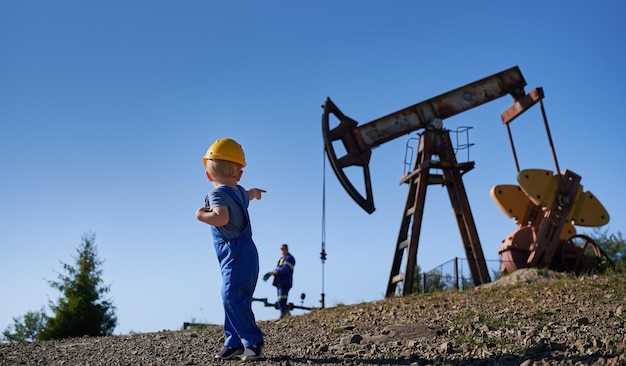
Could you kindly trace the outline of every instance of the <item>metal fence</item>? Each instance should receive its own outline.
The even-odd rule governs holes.
[[[457,289],[461,291],[475,287],[467,259],[456,257],[426,272],[420,273],[419,292],[423,293],[432,291]],[[500,277],[500,267],[502,262],[499,260],[486,260],[487,265],[490,275],[492,281]]]

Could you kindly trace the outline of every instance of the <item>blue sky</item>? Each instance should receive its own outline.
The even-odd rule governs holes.
[[[626,82],[626,27],[621,19],[626,7],[622,1],[568,2],[341,1],[136,1],[4,1],[0,3],[0,270],[0,329],[4,330],[13,318],[57,300],[59,293],[48,285],[75,255],[84,233],[94,232],[104,272],[102,277],[117,308],[118,324],[115,334],[176,329],[191,319],[221,324],[220,275],[209,228],[193,216],[210,188],[200,161],[206,149],[216,138],[231,137],[243,144],[248,164],[240,184],[268,190],[266,196],[250,205],[254,238],[259,249],[262,272],[271,270],[279,257],[279,243],[288,243],[298,263],[290,300],[299,305],[299,293],[306,293],[305,306],[317,306],[322,290],[322,265],[319,257],[324,222],[327,259],[323,272],[327,307],[383,299],[408,188],[397,183],[403,174],[406,143],[416,132],[374,148],[370,165],[376,211],[369,215],[350,199],[326,162],[325,179],[320,107],[329,96],[345,114],[362,124],[466,84],[517,65],[531,88],[544,87],[546,109],[560,167],[581,175],[584,189],[593,192],[610,212],[611,222],[601,229],[625,232],[622,160],[626,155],[622,107]],[[463,177],[486,259],[496,261],[501,241],[516,228],[514,222],[499,211],[488,194],[494,184],[515,183],[516,171],[501,113],[513,103],[507,96],[444,121],[444,127],[472,126],[470,158],[477,166]],[[427,198],[417,263],[426,270],[465,255],[445,188],[430,186]],[[539,109],[534,108],[511,125],[521,167],[555,170]],[[255,302],[254,310],[259,320],[275,319],[279,312]],[[261,280],[254,296],[275,301],[275,289]],[[322,210],[322,188],[326,187],[325,214]]]

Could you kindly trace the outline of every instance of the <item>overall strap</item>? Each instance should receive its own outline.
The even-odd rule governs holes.
[[[228,186],[223,185],[217,188],[217,189],[228,194],[236,202],[240,204],[243,210],[244,216],[247,222],[246,221],[246,226],[249,227],[250,222],[247,207],[244,203],[241,197],[245,197],[245,190],[241,187],[239,186],[237,187],[239,191],[240,195],[235,194],[235,193],[232,188]]]

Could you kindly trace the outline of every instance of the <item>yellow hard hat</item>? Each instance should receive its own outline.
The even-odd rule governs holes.
[[[228,138],[223,138],[215,141],[208,149],[203,159],[203,164],[206,168],[206,160],[213,159],[230,161],[239,164],[243,167],[247,166],[246,165],[244,153],[241,145],[232,139]]]

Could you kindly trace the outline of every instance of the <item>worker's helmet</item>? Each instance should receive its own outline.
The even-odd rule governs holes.
[[[246,166],[245,158],[243,150],[240,144],[232,139],[228,138],[223,138],[215,141],[208,149],[203,159],[203,164],[206,168],[206,160],[213,159],[224,160],[236,163],[244,167]]]

